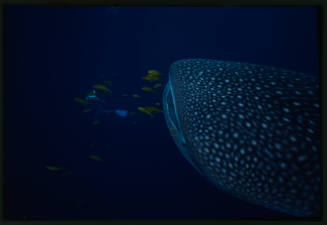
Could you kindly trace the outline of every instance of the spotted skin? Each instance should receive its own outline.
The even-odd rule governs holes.
[[[320,118],[319,87],[317,77],[278,68],[252,64],[204,59],[187,59],[174,62],[171,66],[169,72],[169,80],[165,88],[163,100],[166,121],[173,138],[179,149],[189,162],[205,177],[219,188],[228,192],[233,195],[249,202],[297,216],[320,216],[321,205]]]

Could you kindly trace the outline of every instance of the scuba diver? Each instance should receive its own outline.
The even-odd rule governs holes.
[[[129,111],[120,109],[115,110],[109,109],[105,109],[105,105],[107,105],[107,101],[103,99],[100,98],[97,94],[96,90],[93,89],[86,97],[85,100],[88,103],[84,105],[84,111],[92,111],[93,113],[93,121],[95,122],[100,120],[98,119],[101,113],[102,114],[114,113],[117,115],[121,117],[126,117]]]

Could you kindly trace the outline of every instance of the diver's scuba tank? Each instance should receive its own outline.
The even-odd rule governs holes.
[[[87,94],[89,95],[87,95],[85,100],[89,103],[87,104],[93,104],[98,103],[100,102],[100,98],[96,95],[96,91],[94,90],[93,90],[89,93]]]

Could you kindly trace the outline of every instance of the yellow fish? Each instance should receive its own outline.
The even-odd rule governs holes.
[[[90,155],[89,157],[94,160],[97,161],[102,161],[104,160],[100,157],[96,155]]]
[[[153,88],[157,88],[162,87],[162,84],[160,83],[156,83],[153,87]]]
[[[102,81],[106,84],[107,84],[111,85],[112,83],[112,82],[108,80],[104,80],[106,81]]]
[[[157,109],[159,108],[153,107],[144,107],[147,111],[152,112],[162,112],[164,111]]]
[[[99,85],[93,85],[92,87],[99,90],[106,92],[111,92],[109,93],[113,92],[105,86],[103,85],[97,84]]]
[[[143,91],[155,93],[155,91],[150,87],[143,87],[141,88]]]
[[[92,109],[84,109],[83,112],[87,112],[85,113],[92,111]]]
[[[76,98],[78,97],[74,98],[75,101],[81,104],[88,104],[88,102],[80,98]]]
[[[155,105],[160,106],[162,104],[158,102],[156,103],[155,104]]]
[[[178,136],[175,134],[171,134],[171,136]]]
[[[152,113],[147,110],[146,108],[142,107],[138,107],[138,110],[152,117],[153,117]]]
[[[45,166],[48,170],[53,171],[59,171],[63,169],[61,168],[50,166]]]
[[[148,74],[155,76],[159,76],[160,74],[161,73],[157,70],[148,70]]]
[[[175,128],[171,127],[170,130],[175,130]]]
[[[141,97],[137,94],[133,94],[133,97],[135,98],[139,98]]]
[[[160,79],[160,72],[156,70],[148,70],[148,74],[147,75],[142,77],[143,80],[146,80],[152,82],[156,81]]]
[[[148,75],[147,76],[143,76],[142,79],[145,80],[152,82],[159,80],[160,78],[156,76]]]
[[[128,94],[122,94],[122,96],[128,96]]]

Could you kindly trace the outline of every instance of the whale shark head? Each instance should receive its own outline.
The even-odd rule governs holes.
[[[219,188],[237,197],[250,202],[297,216],[320,216],[321,192],[320,144],[320,120],[319,89],[317,77],[296,72],[272,67],[253,64],[205,59],[186,59],[174,62],[169,68],[169,80],[164,90],[163,99],[164,112],[167,125],[176,144],[183,155],[199,173]]]

